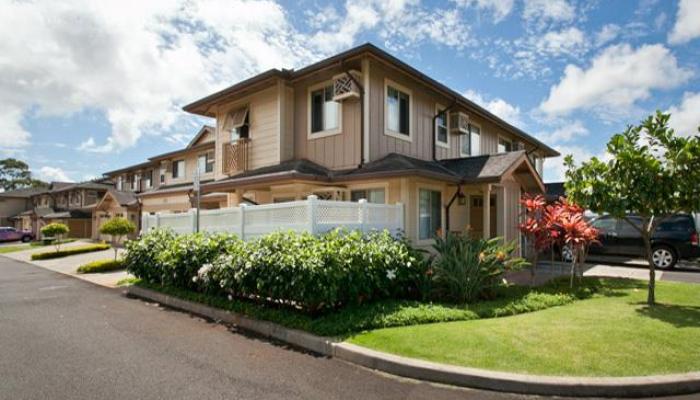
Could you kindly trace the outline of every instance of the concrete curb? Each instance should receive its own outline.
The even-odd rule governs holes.
[[[184,300],[155,291],[136,286],[130,286],[125,290],[125,295],[156,302],[166,306],[227,323],[268,338],[278,340],[315,353],[340,359],[355,364],[396,375],[416,379],[459,386],[522,394],[585,397],[650,397],[686,394],[700,392],[700,372],[669,375],[638,377],[608,378],[539,376],[492,371],[447,365],[398,356],[381,352],[292,329],[270,322],[251,319],[235,313]]]

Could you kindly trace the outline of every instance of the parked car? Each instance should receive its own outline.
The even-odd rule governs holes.
[[[688,214],[678,214],[660,224],[652,236],[652,260],[658,269],[669,269],[674,267],[679,260],[684,259],[692,260],[700,257],[700,243],[698,231],[694,217]],[[591,225],[599,230],[598,244],[592,244],[589,250],[590,255],[610,255],[619,256],[646,257],[645,247],[640,233],[626,221],[608,216],[600,216],[591,221]],[[562,259],[566,261],[572,259],[569,249],[563,248],[561,252]],[[642,225],[641,217],[629,216],[630,220],[638,226]]]
[[[20,231],[13,227],[0,227],[0,241],[17,241],[28,242],[33,239],[33,233],[26,231]]]

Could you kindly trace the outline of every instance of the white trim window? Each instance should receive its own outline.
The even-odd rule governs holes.
[[[505,138],[499,136],[497,152],[500,153],[504,153],[513,151],[513,145],[511,141]]]
[[[314,138],[337,134],[341,132],[341,128],[342,108],[340,103],[333,100],[333,95],[334,91],[332,82],[327,82],[310,87],[308,99],[309,137]]]
[[[418,225],[419,240],[427,240],[432,239],[436,236],[438,231],[442,228],[442,216],[441,195],[440,191],[425,189],[419,189]]]
[[[247,105],[233,111],[228,114],[224,123],[224,130],[229,132],[230,137],[229,138],[232,144],[240,139],[249,137],[249,110]]]
[[[117,177],[116,188],[117,190],[121,191],[123,188],[123,175],[122,177],[121,175]]]
[[[352,190],[350,194],[351,201],[356,202],[362,199],[366,199],[368,203],[380,204],[384,204],[386,203],[385,199],[386,197],[384,188],[370,188],[368,189],[362,189]]]
[[[448,119],[448,115],[446,111],[444,113],[445,107],[436,103],[435,111],[436,115],[435,122],[435,144],[441,147],[449,148],[449,140]]]
[[[172,177],[173,179],[177,179],[184,178],[186,175],[186,171],[185,160],[175,160],[177,161],[173,161],[172,168]]]
[[[144,186],[147,190],[148,189],[152,188],[153,184],[153,169],[150,169],[145,171],[144,176]]]
[[[476,156],[480,155],[480,149],[481,129],[478,125],[470,123],[468,126],[468,132],[460,134],[460,153],[461,157]]]
[[[214,151],[210,151],[199,155],[197,160],[200,173],[204,174],[213,172],[214,168]]]
[[[411,123],[412,103],[412,92],[409,90],[393,82],[386,80],[385,83],[385,134],[394,137],[404,140],[411,141],[411,137],[412,127]]]

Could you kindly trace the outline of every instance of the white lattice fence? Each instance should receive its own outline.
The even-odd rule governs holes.
[[[371,204],[361,199],[359,203],[319,200],[314,196],[309,196],[308,200],[251,206],[243,205],[239,207],[213,210],[200,210],[200,231],[235,233],[245,239],[280,230],[308,231],[314,233],[323,233],[339,227],[366,232],[387,229],[395,235],[404,231],[404,209],[402,204],[389,205],[383,204]],[[196,213],[194,209],[186,213],[173,214],[169,213],[159,213],[155,215],[142,215],[142,231],[147,231],[153,228],[168,227],[180,234],[194,232],[196,228]]]

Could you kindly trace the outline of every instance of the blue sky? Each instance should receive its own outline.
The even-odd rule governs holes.
[[[609,136],[657,109],[673,111],[672,124],[682,135],[698,134],[696,128],[700,123],[700,0],[670,1],[480,0],[428,1],[412,0],[324,2],[309,0],[294,1],[182,0],[107,2],[72,0],[61,2],[1,2],[0,10],[0,84],[0,153],[27,160],[35,174],[46,180],[85,180],[109,170],[144,161],[147,157],[184,146],[206,120],[181,112],[182,105],[269,68],[300,67],[366,41],[376,44],[556,148],[581,160],[594,156],[603,157]],[[545,181],[559,180],[564,172],[559,159],[545,162]]]

